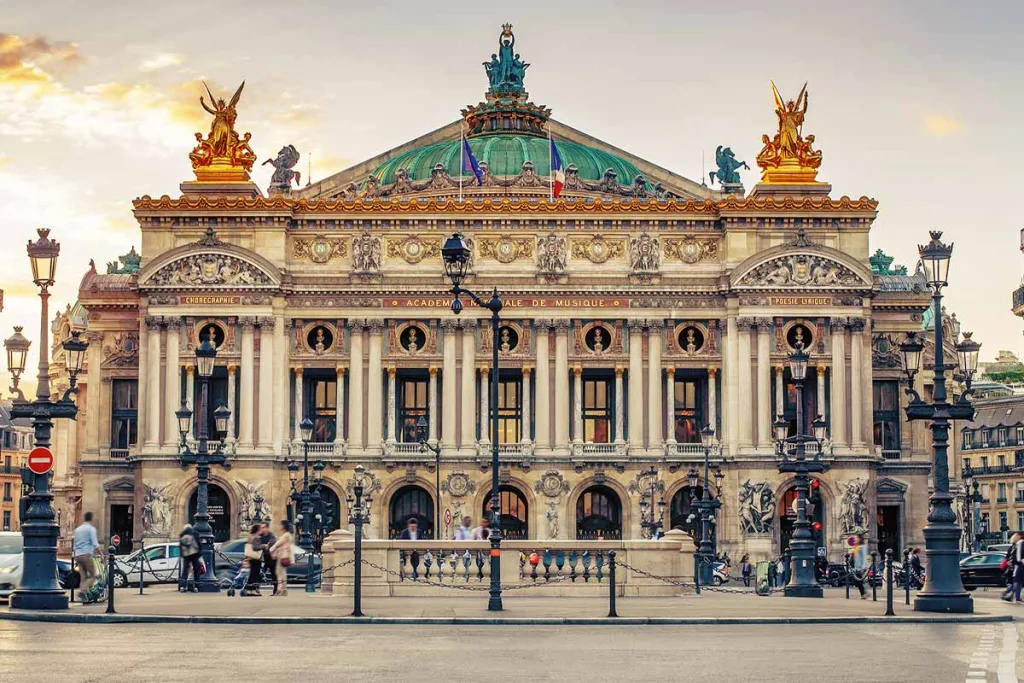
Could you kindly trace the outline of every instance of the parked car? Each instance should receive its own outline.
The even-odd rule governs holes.
[[[74,568],[73,561],[69,559],[57,558],[58,582],[61,588],[67,590],[72,589],[77,589],[80,585],[80,576],[77,570]]]
[[[180,548],[177,542],[150,545],[136,551],[124,557],[118,557],[115,562],[114,585],[117,588],[138,584],[141,571],[143,584],[168,583],[176,583],[178,579],[180,560]]]
[[[228,541],[218,546],[215,553],[215,563],[214,570],[216,575],[223,585],[233,580],[236,574],[236,568],[239,562],[244,560],[244,548],[249,539],[242,538]],[[297,546],[293,546],[295,561],[287,570],[288,583],[307,583],[308,561],[305,551]],[[313,571],[319,582],[319,576],[321,568],[321,558],[314,554],[313,559]],[[264,572],[263,582],[272,583],[275,579]]]
[[[980,587],[995,587],[1002,588],[1006,586],[1006,576],[1001,566],[1006,552],[984,552],[972,555],[960,562],[960,572],[962,582],[966,590],[973,590]]]
[[[23,568],[23,544],[21,532],[0,532],[0,599],[7,599],[14,590],[18,588],[22,580]],[[79,577],[70,560],[57,558],[57,576],[60,587],[66,590],[72,587],[77,588],[79,584]]]
[[[724,583],[728,582],[730,578],[727,572],[728,568],[724,563],[716,562],[713,566],[713,586],[720,586]]]

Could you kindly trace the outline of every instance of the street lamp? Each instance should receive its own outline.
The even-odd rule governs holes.
[[[780,412],[774,424],[776,452],[782,458],[778,465],[779,473],[792,473],[797,494],[797,516],[794,533],[790,545],[792,552],[790,578],[783,592],[788,597],[823,597],[823,591],[816,578],[814,542],[807,516],[807,506],[810,484],[810,474],[823,472],[829,468],[820,458],[826,436],[826,423],[820,415],[813,420],[811,435],[805,434],[806,428],[803,405],[803,393],[809,356],[803,349],[803,343],[798,343],[790,359],[790,372],[796,388],[796,428],[794,436],[788,436],[788,425]],[[812,459],[807,458],[807,444],[814,444],[814,454]]]
[[[427,440],[428,432],[428,423],[424,415],[420,415],[416,424],[416,433],[421,452],[431,451],[434,455],[435,461],[435,523],[435,539],[440,539],[440,527],[441,523],[440,510],[440,460],[441,448],[439,443],[431,443]]]
[[[32,418],[36,447],[49,449],[53,420],[57,418],[75,419],[78,410],[70,395],[77,394],[76,384],[87,344],[76,335],[63,343],[68,359],[67,369],[72,383],[61,399],[53,403],[50,397],[49,374],[49,318],[48,311],[49,287],[53,285],[60,245],[48,237],[49,229],[38,229],[39,240],[28,243],[27,252],[30,259],[34,283],[39,287],[41,303],[39,359],[36,400],[29,404],[17,387],[18,379],[24,370],[30,342],[21,335],[21,328],[16,326],[14,335],[5,342],[9,371],[14,379],[13,391],[17,396],[11,410],[12,418]],[[59,531],[52,505],[53,496],[49,489],[50,473],[37,475],[22,467],[21,474],[23,483],[32,485],[22,525],[23,545],[23,573],[21,584],[10,597],[9,604],[12,609],[67,609],[68,598],[56,581],[56,548]]]
[[[933,465],[933,488],[929,500],[929,512],[924,530],[927,567],[924,586],[915,599],[914,611],[973,613],[973,600],[963,587],[959,569],[959,544],[961,529],[957,525],[949,486],[948,435],[951,420],[972,420],[976,412],[968,399],[971,379],[977,368],[977,356],[981,346],[967,335],[956,348],[967,389],[954,404],[947,401],[944,355],[944,335],[942,321],[942,288],[946,286],[953,245],[942,244],[940,231],[930,231],[930,242],[918,248],[927,283],[932,289],[934,340],[934,379],[931,404],[923,401],[914,387],[914,377],[921,369],[921,352],[924,346],[916,333],[910,333],[900,347],[908,386],[907,394],[912,399],[905,409],[908,421],[927,420],[932,433]]]
[[[630,493],[640,493],[640,524],[644,537],[656,540],[664,526],[664,516],[666,504],[664,497],[665,491],[665,483],[659,477],[658,470],[652,465],[649,469],[641,472],[637,479],[630,484]]]
[[[492,455],[491,472],[492,476],[491,531],[489,538],[491,545],[490,561],[491,569],[488,611],[502,611],[500,571],[501,516],[499,486],[499,416],[498,407],[499,385],[499,347],[500,313],[503,303],[495,287],[489,300],[485,301],[473,292],[461,286],[467,275],[472,252],[462,233],[455,233],[445,241],[441,251],[445,272],[453,286],[451,291],[455,297],[451,305],[452,312],[457,315],[463,310],[461,295],[465,294],[477,305],[491,311],[491,335],[492,357],[490,410],[492,437],[491,441]]]
[[[293,461],[288,464],[292,488],[291,498],[298,511],[296,518],[299,530],[299,546],[306,552],[308,565],[305,591],[310,593],[315,592],[315,579],[313,574],[314,534],[314,504],[319,501],[319,488],[324,465],[319,462],[313,467],[318,479],[311,488],[309,474],[309,447],[314,429],[314,425],[307,415],[299,424],[300,435],[303,445],[303,468],[302,489],[298,489],[298,465]]]
[[[226,462],[225,441],[228,434],[231,412],[226,406],[222,405],[213,410],[216,444],[212,452],[209,447],[209,427],[208,418],[211,400],[209,384],[212,376],[217,350],[213,340],[213,330],[208,335],[196,349],[197,368],[200,380],[200,393],[196,421],[198,441],[195,452],[190,449],[187,436],[191,428],[193,415],[185,399],[175,414],[180,435],[179,460],[184,469],[195,463],[197,474],[197,504],[193,522],[206,569],[195,585],[200,592],[218,592],[220,588],[214,570],[214,535],[210,520],[208,501],[208,483],[211,465],[222,465]]]
[[[710,460],[713,454],[717,457],[721,449],[721,443],[716,439],[714,427],[709,423],[700,433],[704,454],[703,496],[698,500],[696,496],[696,492],[700,477],[695,467],[691,467],[687,475],[691,496],[691,506],[698,508],[700,523],[700,532],[698,554],[699,581],[701,585],[710,585],[713,581],[713,563],[715,555],[715,546],[712,539],[712,526],[716,525],[716,514],[721,505],[720,501],[722,481],[724,476],[720,468],[716,467],[712,474],[710,470]],[[709,483],[712,475],[715,480],[717,495],[712,497]]]
[[[361,546],[363,525],[369,522],[370,516],[371,497],[366,489],[365,468],[360,464],[355,467],[355,473],[352,482],[352,495],[346,499],[350,513],[349,523],[355,525],[354,560],[354,608],[351,616],[358,617],[364,616],[361,610],[361,583],[362,563]],[[365,490],[367,496],[363,497]]]

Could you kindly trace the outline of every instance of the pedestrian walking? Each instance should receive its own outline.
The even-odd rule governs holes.
[[[250,537],[244,549],[244,555],[248,562],[249,570],[249,576],[243,594],[247,596],[260,596],[260,584],[264,549],[262,544],[261,529],[261,524],[253,524],[250,531]]]
[[[455,537],[455,541],[466,541],[473,540],[473,531],[470,526],[471,524],[471,517],[467,515],[462,517],[461,523],[460,527],[456,530]]]
[[[489,521],[486,517],[482,518],[479,526],[475,527],[472,531],[472,540],[489,540],[491,532],[489,526]]]
[[[287,595],[287,568],[294,563],[293,526],[289,521],[283,519],[280,523],[280,535],[270,549],[270,554],[276,564],[275,578],[276,584],[274,595]]]
[[[912,582],[911,586],[923,586],[923,567],[920,554],[920,548],[915,547],[911,549],[909,559],[910,568],[909,569]]]
[[[81,582],[79,587],[82,603],[86,604],[88,600],[88,589],[95,581],[97,577],[97,569],[96,558],[100,553],[96,529],[92,524],[93,512],[85,512],[83,516],[83,523],[76,528],[73,534],[73,556],[81,577]]]
[[[182,561],[182,570],[180,582],[180,589],[189,592],[199,592],[196,583],[203,574],[200,543],[192,526],[186,523],[179,536],[179,544]],[[190,569],[192,574],[191,581],[189,575]]]
[[[402,531],[399,536],[399,540],[421,540],[422,535],[418,527],[418,521],[414,518],[410,518],[407,523],[407,528]]]
[[[780,556],[776,562],[776,569],[777,587],[784,587],[786,583],[786,566],[784,556]]]
[[[751,576],[753,572],[753,566],[750,562],[749,554],[744,554],[741,559],[740,564],[741,575],[745,587],[749,587]]]
[[[1018,538],[1018,540],[1011,545],[1012,584],[1013,600],[1016,602],[1021,602],[1022,585],[1024,585],[1024,539]]]
[[[271,553],[271,549],[277,540],[274,534],[271,532],[267,523],[262,523],[260,531],[261,540],[261,544],[263,548],[263,564],[270,577],[276,577],[276,571],[277,563]],[[277,593],[278,587],[275,580],[273,594]]]
[[[1001,566],[1006,583],[1006,587],[1001,596],[1003,600],[1008,602],[1012,600],[1013,592],[1013,581],[1015,569],[1015,564],[1016,546],[1021,541],[1022,537],[1020,532],[1015,532],[1010,539],[1008,548],[1003,559]]]
[[[862,600],[867,600],[866,588],[864,584],[868,577],[868,557],[866,540],[864,533],[857,533],[851,539],[854,544],[851,550],[852,566],[850,571],[852,580],[859,592]]]

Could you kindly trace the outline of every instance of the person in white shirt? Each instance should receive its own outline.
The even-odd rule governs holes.
[[[407,528],[400,533],[399,540],[420,540],[421,534],[418,529],[418,524],[416,518],[410,518],[407,523]]]
[[[491,531],[489,527],[489,521],[485,516],[481,521],[480,525],[472,530],[472,540],[488,540],[490,537]]]
[[[471,517],[467,515],[462,518],[460,527],[456,530],[455,537],[455,541],[466,541],[473,540],[473,533],[471,527]]]
[[[80,594],[83,604],[87,602],[88,590],[95,581],[97,577],[96,565],[94,557],[99,554],[99,544],[95,527],[91,523],[93,516],[92,512],[85,512],[83,516],[84,522],[74,530],[73,537],[73,556],[81,577]]]

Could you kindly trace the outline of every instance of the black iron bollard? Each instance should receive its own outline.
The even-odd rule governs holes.
[[[783,566],[782,587],[788,584],[791,571],[791,553],[788,547],[783,552]]]
[[[106,614],[115,614],[114,601],[114,576],[116,565],[115,550],[117,549],[113,546],[109,546],[108,551],[107,586],[107,590],[108,596]]]
[[[356,617],[360,617],[364,616],[361,610],[361,586],[362,564],[362,554],[361,550],[363,518],[361,514],[356,517],[355,524],[354,561],[354,596],[353,609],[351,616]]]
[[[850,576],[852,564],[852,556],[848,552],[844,554],[845,594],[845,598],[848,600],[850,596]]]
[[[616,553],[613,549],[608,555],[609,600],[609,609],[608,618],[618,618],[616,607],[616,561],[615,563]]]
[[[143,562],[146,555],[144,540],[140,540],[139,563],[139,583],[138,587],[140,596],[144,594],[144,571]],[[179,570],[178,585],[180,591],[182,587],[181,577],[183,560],[185,558],[179,558]],[[126,579],[126,584],[128,583]]]
[[[877,551],[871,551],[871,566],[872,568],[870,577],[872,588],[872,601],[877,601]]]
[[[910,562],[910,551],[908,547],[903,554],[903,566],[905,590],[905,604],[910,606],[910,587],[911,583]]]
[[[886,550],[886,580],[888,585],[886,599],[886,611],[885,616],[893,616],[895,615],[893,607],[893,581],[892,558],[892,548]]]
[[[700,564],[701,560],[701,553],[694,553],[694,572],[695,592],[696,596],[701,594],[701,584],[700,582],[701,568]]]

